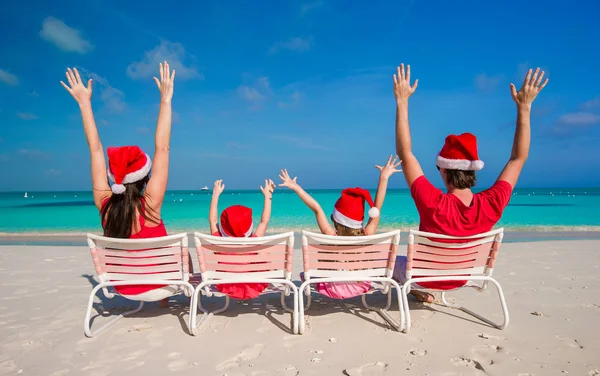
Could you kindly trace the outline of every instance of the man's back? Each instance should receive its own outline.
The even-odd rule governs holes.
[[[456,195],[449,193],[445,193],[431,184],[424,175],[414,181],[411,187],[411,193],[420,216],[420,230],[428,232],[453,236],[469,236],[490,231],[499,220],[510,199],[512,192],[512,186],[506,181],[497,181],[491,188],[473,195],[473,199],[470,205],[465,205]]]

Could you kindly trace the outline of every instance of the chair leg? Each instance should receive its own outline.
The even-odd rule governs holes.
[[[307,305],[305,309],[304,302],[304,295],[306,294],[305,290],[310,291],[310,284],[306,280],[298,290],[298,327],[299,325],[298,332],[300,334],[304,334],[305,330],[305,311],[310,307],[311,299],[310,293],[306,295],[308,298],[307,301]]]
[[[499,298],[503,312],[504,319],[502,324],[498,324],[466,308],[462,307],[457,307],[462,311],[472,316],[477,318],[482,321],[501,330],[505,329],[508,325],[509,321],[509,315],[503,291],[500,285],[497,281],[493,279],[489,279],[490,282],[496,286],[498,293]]]
[[[402,307],[404,311],[405,320],[404,329],[403,328],[404,333],[408,333],[408,332],[411,328],[411,323],[410,308],[408,302],[408,294],[410,290],[411,283],[410,282],[406,282],[402,287],[401,291]]]
[[[298,309],[298,300],[299,294],[297,288],[289,286],[285,286],[293,291],[293,309],[290,309],[287,305],[285,301],[285,292],[281,292],[281,303],[285,311],[292,313],[292,333],[297,335],[299,330],[298,317],[299,316]]]
[[[190,310],[190,332],[194,335],[198,335],[200,329],[214,314],[218,314],[223,312],[227,310],[229,306],[230,300],[229,296],[226,296],[226,300],[223,307],[212,312],[208,311],[202,307],[200,292],[205,287],[201,284],[196,288],[192,297],[191,305]],[[197,320],[197,311],[200,310],[203,314],[198,322]]]
[[[393,289],[389,288],[387,294],[387,305],[383,308],[379,308],[368,305],[366,298],[367,294],[363,294],[361,298],[364,307],[369,310],[376,312],[397,331],[402,331],[404,324],[404,312],[403,312],[401,300],[399,296],[401,293],[401,289],[398,285],[397,292],[398,298],[398,303],[400,318],[400,322],[395,321],[389,314],[388,310],[391,306],[392,300],[392,290]]]
[[[129,315],[134,314],[142,310],[144,303],[142,300],[139,305],[136,309],[124,312],[113,318],[94,332],[91,331],[90,323],[91,319],[91,312],[93,308],[93,302],[98,289],[104,287],[100,284],[95,287],[92,291],[89,298],[85,317],[84,322],[84,332],[87,337],[91,338],[99,334],[122,318]]]

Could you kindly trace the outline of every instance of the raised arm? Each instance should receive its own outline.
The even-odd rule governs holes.
[[[218,224],[218,203],[220,194],[224,191],[225,187],[222,180],[217,180],[214,184],[213,189],[209,212],[209,217],[210,233],[213,234],[219,231]]]
[[[396,157],[390,156],[385,166],[376,165],[375,167],[380,171],[380,176],[378,186],[374,203],[381,213],[387,190],[389,178],[395,173],[403,171],[397,169],[401,164],[402,161],[399,161],[397,155]],[[375,218],[370,218],[364,230],[365,235],[372,235],[376,233],[380,220],[381,215]]]
[[[159,112],[155,137],[155,151],[152,170],[152,174],[146,188],[146,192],[150,198],[148,203],[155,212],[160,215],[160,211],[166,190],[168,180],[169,158],[172,112],[171,103],[173,95],[173,87],[175,75],[175,70],[171,72],[166,61],[159,65],[160,71],[160,80],[154,76],[154,78],[161,95]]]
[[[412,152],[412,148],[411,139],[408,116],[408,105],[409,99],[416,89],[419,83],[417,79],[411,87],[410,82],[410,64],[405,68],[403,63],[397,69],[397,74],[393,76],[394,82],[394,92],[396,100],[396,148],[397,154],[401,160],[404,174],[407,183],[410,189],[413,182],[419,177],[423,175],[421,166]]]
[[[518,92],[513,83],[510,84],[511,94],[517,106],[517,116],[516,127],[511,155],[510,159],[497,180],[507,181],[514,188],[516,184],[525,162],[528,157],[530,146],[530,127],[531,107],[534,100],[539,93],[549,81],[548,79],[542,82],[544,76],[544,72],[537,68],[533,74],[531,68],[527,74],[521,88]]]
[[[275,183],[271,179],[265,180],[265,187],[259,186],[264,196],[264,203],[263,210],[260,222],[255,232],[255,235],[260,237],[265,235],[270,219],[271,215],[272,203],[272,196],[275,189]]]
[[[302,189],[296,181],[297,177],[291,179],[286,169],[284,169],[279,176],[282,180],[282,184],[279,184],[279,186],[287,187],[296,193],[309,209],[314,213],[320,230],[323,234],[330,235],[336,235],[336,231],[329,222],[323,210],[316,200],[310,196],[307,192]]]
[[[103,200],[111,196],[112,192],[109,185],[107,175],[107,167],[105,159],[103,147],[100,140],[94,118],[91,104],[92,88],[92,79],[88,80],[87,87],[83,85],[80,75],[76,68],[68,68],[66,75],[69,85],[67,85],[62,81],[60,82],[65,89],[72,95],[79,105],[86,137],[90,152],[91,162],[92,182],[94,203],[100,210]]]

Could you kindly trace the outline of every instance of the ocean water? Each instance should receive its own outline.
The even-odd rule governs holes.
[[[93,204],[91,192],[28,192],[28,198],[24,198],[24,192],[0,193],[0,234],[59,234],[93,232],[101,232],[99,213]],[[499,225],[513,231],[600,231],[600,188],[546,188],[542,189],[516,189]],[[199,230],[208,231],[208,215],[211,193],[199,191],[171,191],[166,194],[162,212],[162,216],[169,232]],[[312,213],[293,192],[281,189],[274,193],[270,232],[289,230],[316,229],[316,222]],[[380,230],[415,227],[418,223],[418,215],[408,190],[388,190],[383,210]],[[259,222],[262,210],[263,196],[259,191],[226,191],[220,196],[219,211],[232,204],[241,204],[252,208],[255,223]],[[340,194],[340,190],[309,190],[328,215]]]

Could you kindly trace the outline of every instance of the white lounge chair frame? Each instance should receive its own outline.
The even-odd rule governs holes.
[[[294,244],[294,232],[289,232],[271,236],[246,238],[218,237],[195,232],[194,238],[200,269],[201,282],[196,287],[192,297],[190,319],[191,332],[196,335],[212,315],[226,311],[229,305],[230,300],[229,296],[225,295],[225,306],[210,313],[202,307],[200,293],[209,297],[214,295],[209,286],[221,284],[242,283],[259,283],[280,284],[284,286],[281,296],[281,303],[285,311],[292,313],[292,332],[297,335],[298,329],[298,289],[291,280],[292,270],[292,260]],[[286,305],[285,297],[290,295],[293,291],[293,310]],[[197,309],[204,313],[197,322]]]
[[[466,237],[456,237],[412,230],[409,231],[408,242],[406,274],[407,279],[402,288],[403,305],[406,312],[406,325],[404,331],[409,332],[411,325],[410,310],[407,297],[412,285],[424,282],[455,281],[482,281],[481,285],[467,285],[451,290],[426,289],[419,287],[419,291],[441,292],[442,301],[445,306],[461,310],[501,330],[507,327],[509,320],[509,315],[503,291],[499,283],[492,277],[495,261],[498,255],[503,237],[504,229],[500,228],[489,232]],[[495,323],[459,305],[449,303],[446,298],[446,292],[468,287],[472,287],[482,291],[487,288],[488,282],[492,283],[497,289],[504,317],[502,324]]]
[[[304,274],[304,281],[300,287],[300,295],[299,304],[300,320],[299,331],[302,335],[305,330],[304,311],[310,307],[311,301],[311,284],[326,282],[343,282],[366,281],[382,283],[381,293],[387,294],[387,305],[383,308],[377,308],[369,306],[366,301],[366,295],[372,291],[362,295],[362,302],[365,308],[378,312],[381,316],[397,330],[401,331],[404,326],[404,312],[400,295],[401,287],[392,278],[398,245],[400,241],[400,230],[367,236],[331,236],[307,231],[303,231],[302,243]],[[398,299],[400,322],[396,322],[388,313],[392,303],[392,290],[390,286],[396,288]],[[307,295],[307,304],[305,310],[303,295]]]
[[[193,287],[189,282],[189,272],[188,239],[186,233],[162,237],[143,239],[119,239],[87,234],[87,240],[99,281],[90,294],[84,322],[84,332],[86,336],[91,337],[96,336],[125,316],[139,312],[143,308],[144,302],[158,301],[141,295],[141,300],[134,299],[132,295],[123,296],[128,299],[139,301],[139,305],[136,309],[122,313],[105,324],[95,331],[91,331],[90,324],[91,312],[96,294],[101,288],[106,298],[112,299],[116,293],[109,292],[108,287],[128,285],[159,285],[178,286],[179,288],[173,295],[183,293],[188,297],[192,295]]]

